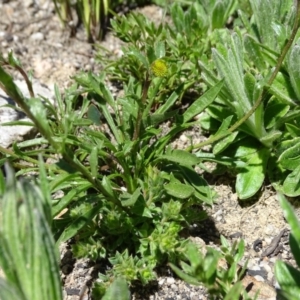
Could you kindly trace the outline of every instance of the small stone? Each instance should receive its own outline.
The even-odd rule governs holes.
[[[172,284],[171,287],[172,291],[174,292],[178,292],[178,286],[176,284]]]
[[[188,139],[186,135],[182,134],[180,137],[180,141],[184,142],[185,144],[188,140]]]
[[[255,275],[254,277],[257,281],[262,282],[264,282],[265,281],[263,277],[259,275]]]
[[[37,41],[45,40],[44,39],[44,34],[40,32],[35,32],[37,33],[33,33],[30,37],[30,39]]]
[[[23,3],[26,8],[28,8],[34,5],[34,1],[32,0],[23,0]]]
[[[158,284],[161,286],[164,284],[165,280],[165,278],[163,278],[159,280]]]
[[[168,277],[166,281],[166,284],[170,286],[171,285],[175,283],[175,279],[172,277]]]

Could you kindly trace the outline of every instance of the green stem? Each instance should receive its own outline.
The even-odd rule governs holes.
[[[187,152],[195,149],[203,148],[202,147],[213,143],[227,136],[232,133],[241,125],[252,115],[262,102],[271,85],[272,85],[277,75],[287,53],[292,45],[298,30],[298,28],[300,17],[300,0],[297,0],[297,8],[296,6],[297,11],[295,21],[293,27],[292,32],[289,39],[283,49],[278,59],[276,66],[274,70],[258,98],[251,109],[243,117],[230,127],[227,131],[220,134],[212,137],[205,141],[191,146],[187,148]]]
[[[142,119],[143,112],[147,98],[147,96],[149,88],[151,81],[149,78],[149,74],[147,72],[146,78],[144,83],[142,96],[141,103],[139,103],[138,113],[137,118],[135,130],[133,136],[133,140],[137,140],[139,136],[141,127]]]

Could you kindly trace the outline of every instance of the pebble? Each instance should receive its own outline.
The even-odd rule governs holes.
[[[166,281],[167,285],[171,285],[175,283],[175,279],[172,277],[168,277]]]
[[[264,282],[265,281],[263,277],[259,275],[255,275],[254,277],[257,281],[262,282]]]
[[[172,284],[171,287],[172,291],[174,292],[178,292],[178,286],[176,284]]]
[[[186,135],[184,134],[182,134],[179,139],[181,139],[179,140],[185,143],[189,140],[188,139]]]
[[[39,41],[44,40],[44,34],[40,32],[37,32],[33,33],[30,37],[31,40]]]

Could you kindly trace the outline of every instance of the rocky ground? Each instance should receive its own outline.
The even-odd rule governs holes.
[[[261,289],[259,299],[277,299],[275,290],[277,286],[274,276],[274,264],[277,259],[282,259],[294,264],[288,244],[288,238],[289,228],[284,218],[273,189],[267,185],[256,198],[245,203],[238,200],[234,187],[234,179],[227,176],[214,177],[207,175],[207,180],[218,194],[217,203],[211,208],[207,208],[210,218],[200,227],[192,228],[189,234],[193,240],[204,247],[209,246],[218,248],[221,233],[232,242],[239,237],[245,239],[246,249],[245,259],[249,259],[247,275],[244,279],[244,286],[253,285],[251,292]],[[63,29],[54,11],[52,2],[48,0],[0,1],[0,53],[6,55],[11,48],[23,65],[27,72],[32,72],[34,79],[34,88],[45,88],[51,96],[55,82],[62,89],[71,83],[70,77],[80,70],[87,70],[98,71],[98,66],[94,59],[95,53],[94,47],[86,42],[84,30],[80,29],[75,38],[71,38],[68,29]],[[97,277],[97,273],[103,266],[84,260],[75,260],[66,244],[61,249],[61,268],[65,300],[90,299],[89,288],[91,284]],[[132,299],[184,299],[188,300],[207,299],[207,295],[204,288],[192,286],[176,278],[170,270],[166,269],[161,271],[157,282],[147,287],[137,286],[132,289]],[[200,130],[196,128],[191,131],[184,133],[175,143],[175,147],[183,147],[188,145],[191,135],[194,143],[203,138]],[[112,55],[121,55],[121,42],[109,33],[102,45],[108,49]],[[150,18],[159,20],[164,12],[159,7],[149,6],[139,10]],[[0,123],[7,121],[6,111],[0,108]],[[1,140],[4,128],[0,126],[0,145],[4,145]],[[22,79],[20,75],[16,75],[17,79]]]

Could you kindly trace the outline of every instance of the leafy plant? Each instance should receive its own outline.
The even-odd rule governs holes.
[[[0,172],[0,266],[6,278],[0,278],[0,298],[4,300],[7,299],[26,300],[33,299],[62,299],[62,296],[58,264],[58,252],[51,231],[51,206],[45,171],[42,163],[40,163],[40,176],[41,188],[27,180],[16,182],[14,172],[6,165],[5,171],[7,180]]]
[[[212,248],[208,248],[206,253],[204,254],[191,242],[186,245],[186,251],[184,251],[184,257],[180,263],[181,269],[171,263],[169,264],[175,273],[181,278],[187,282],[194,285],[204,285],[213,299],[228,299],[250,299],[243,287],[240,281],[246,269],[247,263],[241,269],[238,264],[244,255],[244,243],[241,239],[240,243],[235,242],[231,248],[228,241],[221,235],[221,252],[218,251]]]
[[[291,250],[298,267],[297,269],[293,267],[289,264],[282,261],[278,260],[275,265],[275,274],[281,289],[278,292],[282,299],[297,299],[300,291],[300,286],[299,277],[300,273],[299,269],[300,265],[299,257],[300,253],[300,223],[291,206],[287,201],[283,195],[279,193],[278,195],[278,199],[283,210],[285,218],[291,227],[291,232],[289,238],[289,242]]]
[[[140,14],[118,17],[111,23],[115,34],[125,42],[122,58],[112,61],[99,55],[104,70],[99,74],[81,73],[74,77],[76,83],[62,94],[55,86],[56,104],[34,95],[33,90],[30,98],[24,98],[3,66],[11,65],[24,75],[29,88],[31,84],[20,64],[11,53],[6,61],[1,56],[0,75],[0,86],[12,98],[31,120],[27,125],[34,126],[40,135],[30,140],[13,144],[11,149],[1,148],[0,166],[8,159],[18,169],[17,176],[24,176],[39,169],[38,155],[43,154],[51,199],[52,230],[57,244],[74,238],[73,251],[77,257],[87,256],[93,259],[107,258],[113,268],[101,275],[95,291],[100,298],[114,278],[122,278],[128,282],[139,280],[144,284],[156,278],[155,267],[167,262],[189,281],[194,276],[194,283],[205,282],[214,296],[220,290],[222,297],[235,297],[241,290],[237,265],[243,251],[242,242],[231,249],[223,238],[223,250],[228,269],[217,270],[218,253],[209,249],[209,256],[196,258],[196,249],[181,237],[182,229],[207,217],[202,204],[211,205],[216,196],[202,176],[195,171],[195,166],[202,167],[203,161],[212,161],[229,168],[237,174],[236,190],[241,199],[249,198],[259,190],[267,173],[274,186],[287,194],[298,195],[299,169],[294,162],[298,160],[299,111],[296,102],[298,91],[299,73],[293,62],[298,56],[298,46],[292,42],[297,36],[300,6],[294,8],[291,0],[282,4],[276,0],[270,9],[270,1],[250,0],[251,10],[244,4],[245,11],[239,10],[235,20],[228,24],[228,17],[239,8],[238,1],[195,1],[183,9],[177,2],[169,8],[173,24],[163,23],[156,25]],[[194,126],[201,127],[214,133],[209,139],[197,145],[193,144],[185,150],[173,149],[170,144],[183,131]],[[107,80],[122,87],[122,94],[115,95],[108,87]],[[213,143],[213,153],[191,151]],[[263,19],[269,9],[275,13],[270,25]],[[179,260],[190,261],[191,266],[182,262],[183,273],[174,267]],[[230,32],[222,26],[235,27]],[[55,192],[61,192],[61,196],[54,199]],[[202,266],[204,274],[197,271]],[[20,120],[8,124],[20,124]]]
[[[207,183],[193,168],[203,160],[183,150],[173,150],[169,145],[178,133],[196,124],[193,118],[206,108],[216,97],[223,85],[222,81],[202,95],[188,108],[180,113],[174,104],[186,93],[190,86],[182,83],[173,91],[161,92],[165,84],[175,74],[169,73],[169,63],[163,43],[153,44],[152,50],[145,53],[143,48],[133,52],[130,44],[122,59],[134,61],[129,79],[124,85],[124,96],[114,97],[105,84],[106,73],[99,75],[82,73],[74,77],[78,83],[65,92],[64,98],[56,88],[57,108],[46,99],[31,98],[27,100],[18,90],[9,74],[0,66],[0,83],[32,121],[42,136],[28,141],[13,144],[13,151],[1,148],[1,152],[7,156],[2,161],[8,159],[20,168],[18,175],[24,175],[33,170],[38,170],[35,157],[38,153],[42,153],[45,158],[54,159],[54,164],[45,164],[50,184],[50,193],[63,190],[63,197],[52,201],[52,217],[60,216],[53,220],[52,226],[55,236],[56,242],[60,243],[74,237],[76,241],[73,250],[78,257],[87,256],[94,259],[108,258],[114,268],[104,276],[103,286],[107,286],[113,278],[122,277],[127,281],[140,280],[145,284],[156,277],[154,269],[157,265],[170,261],[175,262],[181,254],[185,241],[180,235],[181,230],[193,222],[199,222],[207,216],[201,208],[203,203],[212,204],[214,195]],[[172,118],[175,122],[168,131],[163,133],[159,125]],[[19,158],[30,163],[31,168],[19,162]]]
[[[78,26],[83,23],[87,36],[87,40],[92,43],[94,41],[103,39],[107,30],[109,17],[111,13],[115,11],[119,6],[124,5],[136,4],[141,5],[146,3],[148,1],[142,0],[127,1],[121,0],[117,0],[112,1],[108,0],[78,0],[74,1],[68,0],[53,0],[55,10],[61,21],[64,26],[69,26],[70,30],[71,36],[75,36]]]
[[[243,12],[239,11],[240,18],[244,24],[244,29],[235,28],[234,32],[220,30],[216,44],[216,48],[212,48],[212,62],[205,57],[199,62],[205,84],[212,86],[223,77],[225,84],[217,99],[207,110],[207,114],[202,120],[202,126],[209,130],[216,130],[216,134],[207,141],[198,145],[194,145],[194,149],[200,148],[207,144],[214,143],[213,153],[217,158],[219,154],[240,160],[246,164],[234,170],[237,174],[236,189],[239,199],[246,199],[254,195],[261,187],[268,171],[269,178],[276,188],[291,196],[299,195],[299,188],[292,183],[298,171],[294,163],[292,168],[293,174],[285,172],[291,167],[290,162],[299,154],[286,148],[295,136],[298,126],[299,112],[296,100],[298,73],[294,67],[293,59],[298,50],[297,43],[292,44],[298,30],[299,6],[295,7],[292,0],[282,5],[281,1],[262,1],[250,0],[253,13],[250,23]],[[267,20],[265,17],[267,13],[272,17]],[[214,120],[223,120],[222,124],[218,123]],[[278,52],[270,49],[277,49]],[[286,56],[286,63],[283,63]]]

